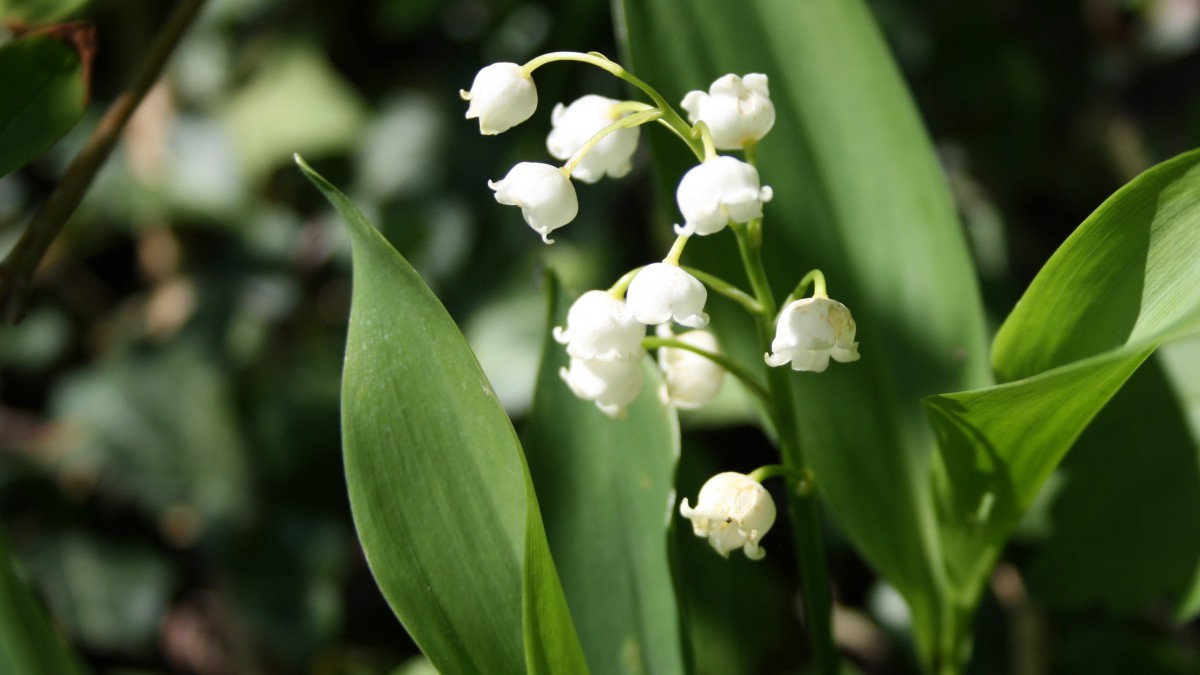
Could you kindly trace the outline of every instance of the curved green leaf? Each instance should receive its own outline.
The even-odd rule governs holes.
[[[440,671],[458,673],[587,672],[552,560],[521,448],[511,425],[469,347],[447,312],[417,274],[342,193],[297,158],[297,163],[345,220],[353,248],[353,295],[343,379],[342,416],[345,471],[355,523],[370,567],[388,602],[427,657]]]
[[[36,34],[12,40],[0,46],[0,73],[5,73],[5,93],[0,98],[0,177],[4,176],[37,157],[78,122],[86,104],[87,88],[83,58],[69,42],[47,34]]]
[[[667,520],[673,513],[673,476],[679,453],[678,423],[674,412],[659,402],[655,389],[660,380],[648,364],[643,391],[622,420],[609,419],[591,403],[572,396],[558,373],[569,362],[563,347],[554,341],[547,326],[533,407],[523,433],[524,446],[545,513],[549,539],[587,658],[593,672],[619,674],[653,673],[663,675],[683,672],[679,618],[667,552]],[[550,325],[563,325],[570,304],[552,274],[546,274]]]
[[[74,675],[86,672],[69,650],[62,637],[49,621],[43,608],[14,567],[11,550],[5,538],[0,537],[0,672],[27,675]]]
[[[939,436],[940,462],[938,466],[942,524],[952,581],[966,602],[975,598],[999,550],[1054,468],[1091,420],[1160,343],[1200,333],[1200,191],[1200,151],[1193,151],[1150,169],[1110,197],[1071,236],[1044,267],[998,333],[993,358],[997,372],[1009,378],[1024,378],[986,389],[932,397],[925,402]]]
[[[942,573],[929,473],[934,440],[919,401],[931,393],[981,386],[989,382],[981,305],[965,242],[929,140],[900,75],[863,2],[843,0],[762,0],[736,3],[693,0],[622,2],[632,69],[674,101],[726,73],[767,73],[778,120],[758,147],[762,179],[774,187],[775,199],[765,206],[764,256],[776,293],[782,297],[810,267],[825,271],[831,295],[853,309],[863,360],[822,373],[793,375],[802,441],[824,495],[858,548],[911,602],[926,649],[942,618]],[[731,236],[721,234],[688,243],[687,263],[736,279],[736,256]],[[677,153],[662,175],[665,192],[671,194],[689,159]],[[746,319],[714,309],[713,325],[732,349],[736,347],[723,323]],[[754,344],[740,353],[748,363],[761,364],[762,349]],[[659,157],[670,156],[673,149],[660,144]],[[662,144],[675,142],[664,134],[655,134]]]
[[[1165,598],[1174,603],[1177,620],[1186,621],[1198,611],[1196,594],[1200,584],[1200,477],[1200,361],[1200,336],[1164,345],[1128,381],[1085,432],[1063,462],[1063,487],[1054,494],[1051,510],[1054,536],[1039,543],[1030,566],[1029,585],[1040,603],[1072,609],[1102,606],[1113,612],[1137,613]]]

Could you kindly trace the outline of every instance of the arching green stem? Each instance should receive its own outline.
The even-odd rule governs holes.
[[[665,348],[686,350],[704,357],[721,367],[735,377],[752,393],[765,403],[769,410],[771,406],[771,399],[767,391],[746,368],[724,355],[719,353],[710,351],[683,341],[673,338],[649,336],[642,341],[643,348],[648,349]]]
[[[635,127],[662,118],[662,111],[656,108],[650,108],[633,114],[619,118],[596,133],[585,142],[570,158],[562,167],[564,174],[569,177],[577,166],[591,149],[608,135],[618,130]]]
[[[757,315],[762,311],[762,307],[756,299],[734,285],[716,276],[695,268],[685,266],[681,266],[681,268],[706,285],[712,290],[738,303],[752,315]]]
[[[631,84],[646,94],[663,113],[662,122],[684,141],[699,159],[703,159],[703,148],[701,143],[692,137],[692,128],[659,92],[618,64],[597,52],[582,53],[578,52],[551,52],[537,57],[524,64],[523,70],[530,75],[538,68],[549,63],[561,61],[573,61],[586,63],[598,67]]]
[[[804,297],[810,283],[814,283],[814,292],[813,297],[817,297],[821,298],[828,297],[826,291],[826,282],[823,273],[818,269],[813,269],[806,274],[798,283],[795,288],[784,301],[783,306],[786,306],[794,301]]]

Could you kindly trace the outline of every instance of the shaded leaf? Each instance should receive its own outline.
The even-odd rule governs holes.
[[[809,268],[820,267],[828,277],[830,294],[850,307],[857,321],[862,360],[818,375],[793,374],[802,442],[824,495],[857,547],[911,602],[926,651],[944,616],[940,553],[928,475],[934,441],[919,400],[930,393],[985,385],[989,381],[980,300],[965,241],[929,140],[900,75],[864,3],[841,0],[767,0],[739,3],[668,0],[652,3],[622,2],[632,69],[674,101],[727,73],[767,73],[777,114],[776,125],[758,146],[762,181],[774,187],[775,199],[765,206],[764,257],[776,294],[782,297]],[[685,255],[689,263],[735,280],[739,273],[732,237],[721,234],[691,243]],[[668,195],[692,158],[686,158],[666,134],[654,134],[659,156],[670,158],[660,176]],[[739,347],[724,324],[748,319],[714,311],[713,325],[733,352]],[[740,358],[761,368],[762,345],[741,343]]]
[[[350,235],[354,255],[353,294],[342,393],[343,454],[353,516],[371,570],[390,605],[430,661],[444,673],[583,672],[587,670],[546,542],[537,503],[515,432],[457,326],[418,275],[342,193],[297,158],[299,166],[342,216]]]
[[[27,675],[71,675],[85,672],[67,647],[62,637],[49,621],[44,610],[14,566],[12,551],[5,539],[0,537],[0,672]]]
[[[1029,575],[1031,587],[1041,602],[1068,608],[1103,606],[1114,612],[1135,612],[1164,597],[1171,600],[1181,621],[1196,614],[1195,588],[1200,581],[1200,518],[1200,432],[1200,399],[1196,374],[1200,372],[1200,338],[1167,344],[1135,373],[1081,437],[1064,462],[1065,486],[1054,499],[1052,512],[1054,535],[1038,547]]]
[[[38,156],[76,124],[84,111],[87,95],[84,59],[71,43],[47,34],[35,34],[11,40],[0,45],[0,72],[5,73],[5,93],[0,99],[0,177],[10,173]]]
[[[552,273],[545,276],[550,305],[534,402],[522,438],[544,511],[549,539],[589,664],[596,673],[679,673],[683,671],[678,613],[667,552],[667,521],[673,514],[673,476],[679,453],[678,423],[675,414],[658,400],[656,389],[660,381],[653,366],[646,363],[643,390],[624,419],[612,420],[590,403],[573,396],[558,374],[569,362],[564,348],[551,337],[550,326],[564,325],[570,303]]]

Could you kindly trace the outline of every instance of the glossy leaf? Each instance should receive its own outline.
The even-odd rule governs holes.
[[[999,332],[993,358],[997,372],[1018,380],[982,390],[932,397],[926,403],[939,436],[943,527],[951,579],[965,599],[975,598],[998,551],[1057,464],[1090,421],[1160,343],[1200,333],[1200,211],[1194,207],[1200,197],[1200,152],[1191,152],[1152,168],[1113,195],[1078,228],[1040,272]]]
[[[38,600],[14,567],[13,554],[6,540],[0,537],[0,672],[27,675],[73,675],[85,672],[74,656],[68,649],[62,637],[50,622]]]
[[[83,113],[87,97],[84,58],[74,46],[63,39],[46,34],[37,34],[11,40],[0,46],[0,72],[5,73],[5,93],[0,99],[0,177],[10,173],[38,156],[75,125]]]
[[[595,673],[652,673],[664,675],[683,672],[678,611],[667,553],[667,521],[674,513],[673,477],[679,454],[678,424],[675,413],[660,403],[655,391],[660,381],[653,366],[646,364],[644,388],[624,419],[610,419],[591,403],[574,397],[558,374],[569,363],[564,347],[552,339],[549,325],[564,325],[570,302],[551,273],[545,276],[550,307],[533,407],[523,434],[524,445],[543,508],[550,542],[590,667]]]
[[[549,551],[532,487],[515,432],[458,328],[429,288],[345,196],[296,157],[300,167],[336,209],[348,227],[353,251],[353,296],[343,380],[342,407],[344,461],[353,514],[360,539],[376,580],[394,611],[431,662],[443,673],[587,672]]]
[[[919,403],[923,395],[985,385],[989,381],[980,301],[965,242],[930,143],[900,75],[864,3],[844,0],[764,0],[734,3],[666,0],[622,3],[632,70],[678,102],[689,89],[704,89],[723,73],[767,73],[778,120],[758,147],[762,180],[774,188],[775,198],[765,207],[764,258],[776,293],[781,299],[807,270],[817,266],[825,272],[831,296],[849,305],[857,322],[862,361],[834,365],[825,374],[793,374],[803,446],[830,506],[859,549],[909,600],[924,639],[939,631],[943,585],[938,539],[928,475],[934,440]],[[690,243],[684,261],[733,279],[739,278],[732,236],[721,234]],[[667,143],[682,146],[665,134],[655,134],[659,156],[674,157],[660,177],[668,195],[691,159]],[[733,349],[737,347],[724,324],[748,319],[714,311],[713,326]],[[741,359],[761,368],[762,347],[742,344]]]

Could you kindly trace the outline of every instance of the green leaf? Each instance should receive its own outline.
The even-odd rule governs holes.
[[[5,73],[5,93],[0,98],[0,177],[5,176],[38,156],[76,124],[83,113],[87,97],[84,60],[75,47],[62,39],[46,34],[36,34],[12,40],[0,45],[0,72]]]
[[[1031,589],[1041,604],[1074,609],[1102,606],[1115,613],[1138,613],[1164,597],[1174,603],[1178,620],[1188,620],[1196,611],[1194,595],[1200,576],[1200,488],[1200,380],[1200,337],[1165,345],[1133,375],[1080,438],[1063,463],[1063,487],[1054,498],[1051,509],[1054,535],[1038,545],[1028,577]]]
[[[355,523],[370,567],[389,604],[427,657],[443,673],[588,672],[549,551],[529,475],[514,430],[457,326],[418,275],[344,195],[296,157],[298,165],[341,215],[349,231],[353,252],[353,297],[343,378],[342,412],[344,464]]]
[[[989,382],[982,310],[965,242],[930,142],[884,42],[863,2],[842,0],[726,2],[667,0],[622,3],[632,70],[674,101],[727,73],[767,73],[777,114],[776,125],[758,146],[762,181],[774,187],[774,198],[765,208],[763,257],[780,300],[809,268],[820,267],[828,278],[830,295],[850,306],[857,322],[862,361],[830,368],[825,374],[793,374],[803,447],[833,512],[860,550],[909,600],[926,649],[941,620],[944,584],[929,477],[934,441],[919,400],[932,393],[982,386]],[[732,235],[721,234],[689,242],[686,263],[734,280],[739,275]],[[686,164],[696,161],[665,145],[678,142],[662,133],[652,135],[659,157],[669,157],[661,176],[665,194],[672,194]],[[713,324],[731,350],[739,349],[726,323],[748,319],[713,308]],[[762,346],[742,344],[739,358],[761,368]]]
[[[21,22],[34,25],[44,24],[60,20],[72,14],[88,3],[89,0],[0,0],[0,15],[8,22]]]
[[[997,372],[1008,378],[1024,378],[986,389],[932,397],[925,402],[939,436],[940,462],[938,466],[942,523],[951,578],[965,602],[975,599],[998,552],[1055,467],[1085,427],[1158,345],[1200,332],[1200,211],[1195,208],[1200,192],[1200,152],[1191,152],[1150,169],[1110,197],[1068,238],[1035,279],[997,335],[993,358]]]
[[[59,632],[52,626],[38,600],[14,567],[13,554],[6,539],[0,536],[0,672],[27,675],[71,675],[85,672],[68,648]]]
[[[569,362],[563,346],[553,340],[549,326],[564,324],[570,304],[553,274],[545,275],[550,307],[533,407],[523,433],[524,446],[544,510],[551,545],[588,662],[594,672],[620,674],[653,673],[663,675],[683,672],[678,611],[667,553],[667,519],[673,516],[673,476],[679,453],[678,424],[675,413],[660,402],[655,391],[660,381],[648,363],[642,392],[623,419],[610,419],[591,403],[572,396],[558,373]]]

